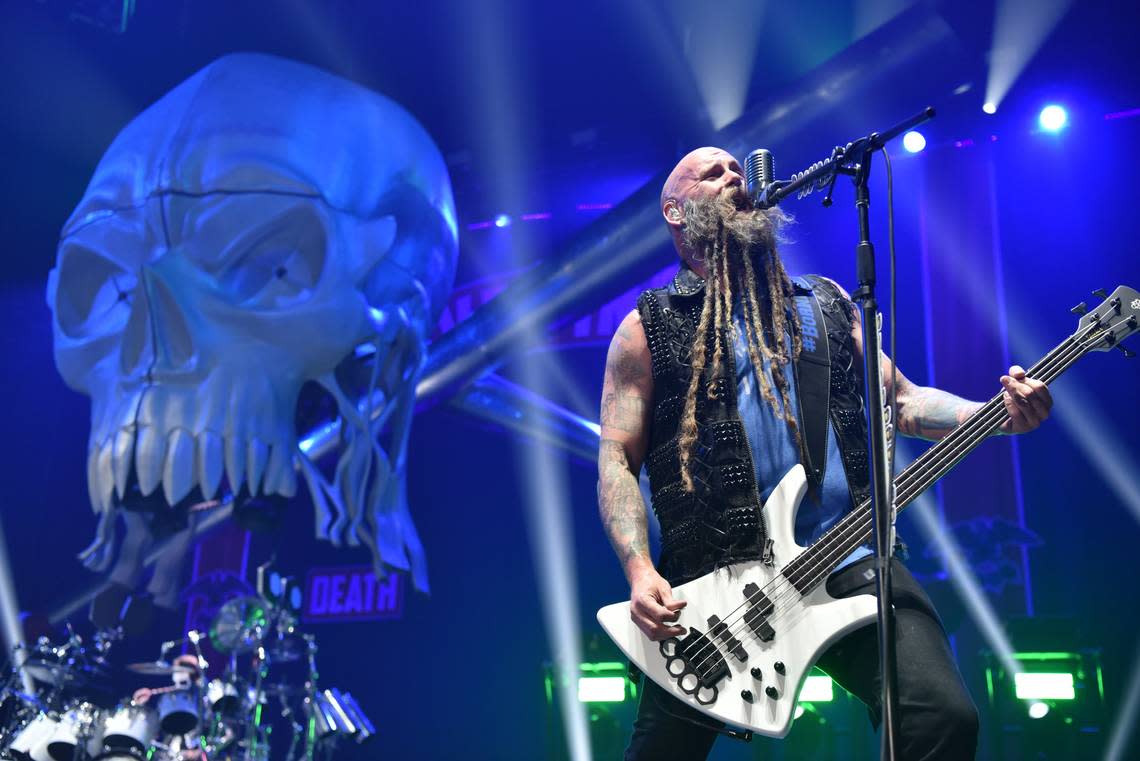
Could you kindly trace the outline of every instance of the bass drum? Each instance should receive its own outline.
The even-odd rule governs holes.
[[[145,705],[126,704],[116,709],[103,721],[103,747],[106,752],[98,757],[102,759],[112,752],[123,751],[130,753],[141,753],[141,757],[145,757],[159,731],[159,719],[153,709]]]
[[[27,725],[17,732],[8,750],[11,757],[17,761],[54,761],[48,751],[48,744],[60,724],[57,720],[46,714],[40,712]]]
[[[70,708],[62,715],[54,732],[47,745],[47,750],[53,761],[71,761],[76,758],[79,737],[86,737],[86,757],[90,757],[100,752],[102,748],[103,730],[101,712],[92,704],[84,702]]]

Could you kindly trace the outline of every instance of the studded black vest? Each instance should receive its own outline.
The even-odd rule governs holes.
[[[652,493],[653,507],[661,526],[662,546],[657,569],[671,584],[683,583],[724,565],[763,558],[767,540],[750,447],[738,413],[733,352],[728,350],[717,377],[704,377],[698,386],[696,408],[698,436],[690,461],[695,490],[688,494],[682,486],[678,444],[681,415],[692,371],[692,348],[704,298],[704,281],[685,266],[680,269],[670,287],[643,291],[637,304],[649,345],[654,383],[654,403],[646,465]],[[862,372],[852,358],[851,321],[853,306],[826,280],[811,278],[810,283],[821,308],[831,356],[829,377],[817,378],[829,400],[827,413],[834,427],[855,505],[869,492],[865,427],[862,411]],[[796,371],[797,386],[809,381],[807,363]],[[807,453],[807,459],[824,462],[824,452]],[[707,392],[709,383],[717,384],[717,394],[710,400]],[[808,467],[809,477],[821,478],[821,472]],[[710,334],[707,356],[711,356],[714,338]],[[808,409],[807,416],[824,414],[822,410]],[[722,334],[727,346],[732,339]]]

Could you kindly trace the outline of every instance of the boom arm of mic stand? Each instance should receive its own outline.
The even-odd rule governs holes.
[[[771,182],[760,194],[754,206],[764,209],[770,208],[797,191],[817,185],[821,188],[825,183],[833,182],[836,173],[855,174],[857,170],[852,161],[861,162],[867,160],[871,153],[902,133],[934,117],[936,110],[932,107],[926,107],[922,111],[882,132],[875,132],[840,147],[836,147],[828,158],[814,164],[806,170],[796,174],[791,180]]]

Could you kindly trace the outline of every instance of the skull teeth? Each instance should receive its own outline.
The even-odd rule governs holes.
[[[99,513],[103,511],[103,505],[101,495],[101,480],[98,469],[98,448],[92,446],[88,453],[87,466],[87,483],[90,503],[94,512]]]
[[[222,439],[211,431],[204,431],[197,436],[197,452],[198,482],[205,500],[213,499],[217,492],[224,470],[224,449]]]
[[[264,478],[263,491],[268,494],[279,494],[290,498],[295,495],[297,482],[291,454],[293,448],[279,443],[271,448],[268,464]]]
[[[133,467],[141,494],[147,497],[160,487],[167,504],[174,505],[183,500],[198,486],[205,500],[217,497],[223,474],[228,477],[230,490],[236,495],[246,483],[250,494],[277,494],[290,498],[296,494],[297,478],[293,454],[297,451],[296,444],[288,440],[270,444],[257,437],[246,439],[221,436],[211,431],[203,431],[196,436],[183,428],[176,428],[163,436],[156,426],[141,425],[121,428],[100,444],[91,444],[87,464],[87,474],[89,498],[94,511],[98,513],[111,510],[124,498]]]
[[[269,446],[257,438],[251,438],[248,443],[247,452],[247,470],[249,491],[251,495],[257,494],[264,473],[269,460]]]
[[[111,469],[112,457],[112,441],[106,440],[99,450],[97,462],[97,494],[99,501],[99,511],[103,512],[111,509],[113,505],[113,497],[114,483]]]
[[[167,504],[175,505],[185,497],[194,486],[194,437],[183,428],[176,428],[168,435],[166,456],[163,471],[162,484]]]
[[[236,495],[239,491],[244,481],[246,455],[244,441],[227,436],[225,443],[225,470],[230,489]]]
[[[119,429],[115,436],[111,467],[113,475],[115,491],[121,501],[124,497],[128,480],[132,469],[132,461],[134,453],[135,441],[134,426]]]
[[[159,485],[165,460],[166,439],[160,435],[155,426],[149,425],[140,425],[135,451],[135,462],[139,488],[142,496],[149,496]]]

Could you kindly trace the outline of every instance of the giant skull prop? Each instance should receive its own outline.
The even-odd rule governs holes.
[[[87,474],[91,502],[100,519],[97,538],[81,557],[94,569],[105,570],[115,558],[118,515],[132,519],[121,506],[127,491],[162,497],[167,511],[212,498],[228,487],[233,494],[293,496],[300,471],[313,498],[318,537],[369,547],[378,568],[409,569],[418,588],[428,587],[422,550],[404,500],[405,446],[426,337],[451,289],[456,259],[456,229],[450,185],[442,158],[424,130],[395,102],[310,66],[262,55],[242,54],[221,58],[188,79],[127,125],[103,157],[83,198],[65,225],[46,295],[54,313],[55,361],[66,383],[93,398]],[[316,381],[337,401],[340,417],[337,466],[327,478],[299,448],[294,421],[299,392],[306,381]],[[362,345],[376,347],[364,399],[341,387],[335,370]]]

